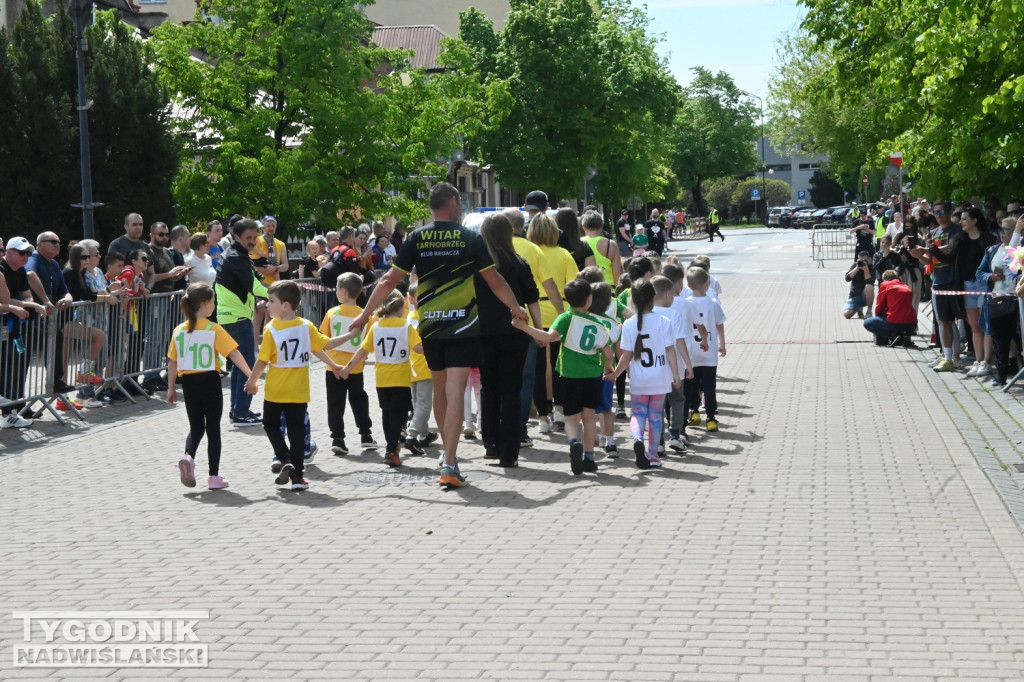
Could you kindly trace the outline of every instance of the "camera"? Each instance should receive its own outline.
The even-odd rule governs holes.
[[[856,264],[860,267],[862,267],[867,266],[867,262],[863,259],[859,259]]]

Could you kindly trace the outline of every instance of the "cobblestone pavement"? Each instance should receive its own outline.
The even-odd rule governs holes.
[[[804,232],[755,230],[728,233],[724,244],[676,243],[688,256],[705,247],[724,288],[728,353],[719,370],[720,433],[694,429],[690,456],[668,456],[662,471],[639,472],[628,459],[601,459],[598,475],[571,476],[562,436],[538,436],[517,470],[485,467],[479,445],[465,444],[463,461],[471,486],[448,493],[437,488],[433,457],[409,458],[397,473],[386,469],[377,451],[338,458],[322,450],[308,472],[311,490],[298,494],[275,487],[269,469],[270,451],[261,429],[226,429],[222,469],[230,490],[183,489],[175,466],[185,431],[185,410],[155,403],[104,410],[104,424],[45,435],[0,433],[0,472],[8,483],[0,502],[0,606],[0,677],[397,679],[690,680],[1018,680],[1024,677],[1024,539],[1013,515],[1023,499],[1015,473],[1024,410],[1017,401],[956,375],[935,375],[923,365],[934,353],[877,348],[856,321],[841,319],[843,262],[815,271]],[[34,609],[88,611],[209,609],[196,634],[210,647],[208,669],[12,669],[11,647],[22,641],[21,623],[9,614]],[[313,436],[328,446],[320,373],[313,380]],[[619,421],[619,446],[626,442],[627,426]]]

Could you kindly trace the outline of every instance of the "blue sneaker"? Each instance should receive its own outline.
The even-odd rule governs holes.
[[[308,451],[304,453],[304,464],[308,464],[312,463],[314,458],[318,451],[318,447],[315,441],[311,440],[310,443],[310,447]]]
[[[459,471],[457,465],[453,467],[445,465],[441,468],[439,480],[439,485],[451,487],[463,487],[466,483],[466,479]]]

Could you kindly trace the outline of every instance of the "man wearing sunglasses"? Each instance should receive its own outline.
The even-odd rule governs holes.
[[[137,250],[142,250],[146,255],[145,270],[138,273],[142,277],[147,291],[152,289],[154,276],[154,256],[150,245],[142,240],[144,225],[142,216],[137,213],[130,213],[125,217],[124,224],[125,234],[115,239],[109,244],[107,253],[115,252],[121,254],[126,265],[134,265],[130,255]],[[139,371],[142,360],[142,344],[133,341],[129,346],[125,359],[126,363],[125,370],[131,374]],[[148,306],[143,302],[138,302],[139,307],[138,320],[140,338],[144,338],[148,321]],[[126,388],[130,393],[141,395],[140,390],[130,383]]]
[[[41,303],[52,314],[55,310],[62,311],[68,308],[73,301],[64,279],[61,267],[57,261],[61,248],[61,239],[53,232],[44,232],[37,235],[36,250],[29,258],[26,265],[27,273],[34,273],[38,280],[29,275],[30,286],[36,295],[37,302]],[[54,353],[53,378],[53,389],[59,393],[66,393],[74,388],[65,383],[65,370],[62,353]],[[58,325],[56,341],[58,349],[63,348],[64,339],[62,325]],[[57,400],[57,409],[67,409],[68,406],[64,400]]]
[[[0,273],[3,277],[10,297],[9,306],[16,306],[23,311],[34,311],[44,318],[47,314],[47,308],[33,301],[25,265],[33,251],[33,247],[28,240],[22,237],[14,237],[7,242],[5,253],[0,265]],[[12,326],[9,332],[9,342],[3,345],[3,354],[0,363],[4,370],[0,379],[0,393],[10,399],[16,399],[24,396],[25,381],[31,360],[31,343],[26,343],[22,331],[26,325],[22,321],[27,315],[15,312],[8,318]],[[32,425],[32,420],[23,418],[17,413],[24,403],[7,405],[0,409],[4,415],[0,421],[0,428],[26,428]],[[17,344],[16,339],[23,339]]]

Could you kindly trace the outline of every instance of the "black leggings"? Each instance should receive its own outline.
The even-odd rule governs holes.
[[[1002,382],[1007,381],[1009,370],[1008,363],[1009,359],[1010,343],[1016,340],[1020,349],[1020,336],[1017,330],[1018,316],[1015,310],[1014,313],[1001,317],[991,318],[994,356],[994,367],[995,377]]]
[[[305,440],[305,420],[307,409],[307,403],[277,403],[265,399],[263,409],[263,426],[273,448],[275,457],[283,463],[291,463],[294,468],[291,474],[291,481],[295,483],[301,481],[303,477]],[[282,413],[284,415],[288,439],[287,445],[280,426]]]
[[[547,396],[546,379],[547,364],[544,356],[543,349],[538,349],[534,388],[534,402],[539,416],[548,416],[552,410],[552,401],[549,401]],[[550,342],[547,348],[547,361],[551,363],[552,371],[552,384],[553,404],[562,406],[561,383],[561,376],[556,369],[560,346],[560,342]]]
[[[525,363],[528,347],[532,341],[523,333],[515,331],[511,333],[481,337],[484,360],[480,368],[481,380],[481,430],[485,448],[495,450],[503,464],[511,464],[518,461],[520,445],[520,397],[523,375],[522,368]]]
[[[399,386],[397,387],[377,387],[377,391],[380,410],[385,439],[385,450],[388,454],[397,452],[402,430],[408,421],[412,408],[412,399],[410,386]]]
[[[622,372],[616,380],[616,385],[617,403],[619,408],[623,408],[624,406],[626,387],[627,372]]]
[[[185,445],[185,450],[193,459],[205,433],[208,440],[207,449],[209,476],[218,476],[221,451],[221,439],[220,422],[223,412],[223,396],[219,372],[207,371],[191,374],[183,374],[177,377],[183,392],[186,412],[190,428]]]

